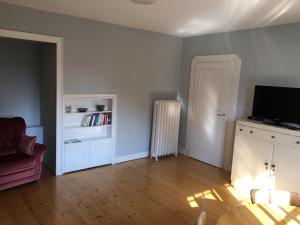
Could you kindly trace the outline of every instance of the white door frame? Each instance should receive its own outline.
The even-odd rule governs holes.
[[[219,55],[199,56],[195,56],[192,61],[191,71],[190,76],[189,95],[188,106],[187,125],[186,130],[186,137],[190,137],[189,136],[190,130],[190,125],[192,122],[191,114],[192,112],[191,106],[193,101],[193,96],[190,95],[191,91],[193,87],[191,80],[192,79],[192,75],[196,69],[197,63],[208,63],[227,62],[231,62],[233,66],[233,71],[231,92],[231,96],[232,102],[231,100],[230,110],[227,117],[228,122],[226,126],[226,130],[224,144],[223,168],[227,170],[231,170],[231,163],[233,147],[234,127],[235,122],[237,118],[236,113],[238,93],[240,75],[241,61],[240,57],[234,53],[229,55]],[[186,138],[186,145],[185,153],[186,155],[189,148],[189,143],[188,138]]]
[[[0,37],[19,39],[26,40],[50,43],[56,44],[57,49],[56,52],[56,61],[57,69],[56,73],[57,77],[56,89],[57,87],[56,100],[56,168],[55,175],[63,175],[62,167],[63,133],[63,102],[63,44],[64,40],[63,37],[60,37],[45,35],[17,31],[2,29],[0,29]]]

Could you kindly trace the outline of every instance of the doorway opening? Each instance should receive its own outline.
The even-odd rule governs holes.
[[[18,116],[24,118],[27,126],[27,135],[37,136],[37,143],[44,143],[47,147],[47,152],[43,161],[46,166],[52,170],[55,175],[62,175],[62,128],[63,74],[63,38],[8,30],[0,29],[0,53],[1,95],[0,100],[1,104],[0,117],[14,117]]]

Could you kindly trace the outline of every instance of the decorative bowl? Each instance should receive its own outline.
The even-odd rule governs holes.
[[[99,111],[104,111],[105,107],[105,105],[96,105],[96,110]]]
[[[77,108],[78,112],[87,112],[88,110],[88,108]]]

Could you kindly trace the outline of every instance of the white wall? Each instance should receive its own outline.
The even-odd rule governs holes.
[[[79,93],[111,93],[118,94],[118,115],[116,152],[117,156],[124,156],[144,152],[149,150],[152,107],[153,100],[157,98],[176,98],[179,89],[181,58],[182,39],[176,37],[99,22],[78,18],[50,13],[37,10],[0,3],[0,28],[64,37],[64,88],[66,94]]]
[[[242,61],[237,108],[238,117],[246,117],[251,115],[254,90],[255,85],[272,85],[281,86],[300,87],[300,24],[285,25],[225,33],[216,34],[187,38],[183,39],[182,73],[180,92],[180,97],[183,102],[180,131],[180,147],[185,148],[185,139],[186,121],[188,98],[188,91],[190,76],[191,63],[194,56],[203,55],[238,54]],[[225,156],[225,162],[227,169],[231,164],[232,152],[228,152]]]

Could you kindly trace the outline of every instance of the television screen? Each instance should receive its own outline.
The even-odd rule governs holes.
[[[280,123],[289,123],[300,124],[300,88],[275,87],[267,86],[256,86],[255,90],[252,114],[252,118],[259,120],[269,120]]]

